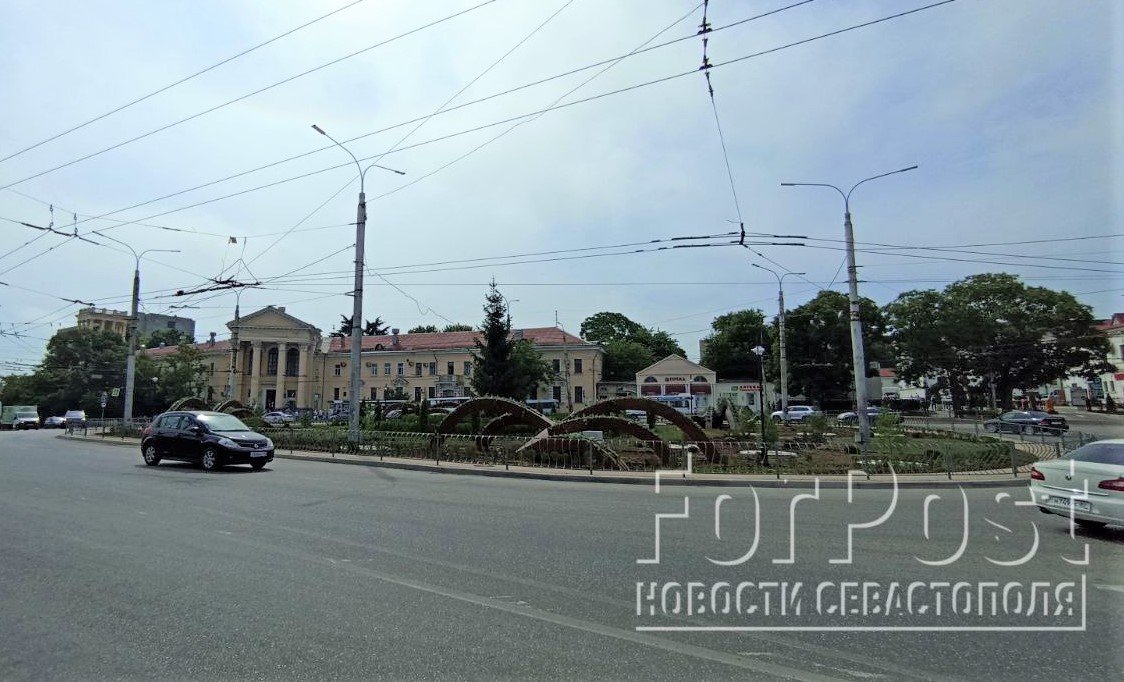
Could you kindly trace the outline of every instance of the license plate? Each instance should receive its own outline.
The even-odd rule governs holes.
[[[1067,498],[1052,496],[1047,499],[1047,505],[1056,506],[1068,508],[1072,507],[1076,511],[1091,512],[1091,502],[1080,500],[1075,500]]]
[[[253,451],[249,454],[252,458],[261,457],[266,457],[268,453],[265,451]]]

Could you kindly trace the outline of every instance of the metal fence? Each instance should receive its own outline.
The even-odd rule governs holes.
[[[907,420],[899,428],[876,431],[865,455],[858,452],[852,428],[838,427],[826,432],[795,432],[770,445],[762,458],[761,439],[735,438],[701,442],[681,441],[645,441],[627,437],[614,437],[601,440],[576,436],[480,435],[463,434],[443,435],[420,432],[364,431],[358,448],[351,443],[345,428],[315,427],[264,428],[260,430],[272,439],[278,451],[350,454],[366,457],[412,459],[509,468],[513,466],[569,470],[618,471],[691,470],[698,473],[771,475],[780,478],[790,475],[843,475],[856,470],[867,474],[936,475],[1007,474],[1014,476],[1026,475],[1032,462],[1057,457],[1098,438],[1094,435],[1080,432],[975,436],[962,422],[956,432],[940,428],[940,421]],[[124,440],[140,437],[149,420],[89,420],[83,434],[88,437]]]

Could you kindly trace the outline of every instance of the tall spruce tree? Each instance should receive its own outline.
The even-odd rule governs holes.
[[[472,388],[477,395],[505,397],[518,400],[526,399],[536,391],[539,384],[545,383],[554,376],[551,367],[529,340],[512,338],[511,323],[505,299],[493,282],[487,295],[484,308],[485,316],[481,329],[481,335],[474,340],[477,352],[473,353],[474,362]]]

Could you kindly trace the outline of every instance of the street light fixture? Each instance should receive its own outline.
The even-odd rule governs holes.
[[[787,358],[786,353],[785,318],[785,308],[783,290],[783,278],[789,275],[801,276],[807,273],[799,272],[786,272],[780,275],[771,269],[767,268],[756,263],[751,263],[752,266],[770,273],[778,280],[778,300],[779,312],[778,316],[779,330],[780,380],[781,388],[781,408],[784,421],[788,419]]]
[[[139,253],[128,243],[102,233],[96,233],[101,237],[125,246],[134,255],[135,263],[132,291],[130,315],[127,328],[128,354],[126,360],[126,381],[123,414],[126,426],[133,417],[134,396],[135,388],[135,370],[137,343],[137,317],[138,313],[140,280],[139,269],[139,261],[145,254],[154,252],[179,253],[177,249],[147,249]]]
[[[405,172],[389,168],[373,163],[364,168],[352,152],[317,125],[313,124],[312,129],[330,140],[349,155],[355,163],[360,172],[360,190],[358,200],[356,228],[356,248],[353,300],[349,391],[350,395],[349,440],[356,448],[360,442],[361,357],[364,260],[366,211],[365,192],[365,172],[374,167],[405,176]]]
[[[836,190],[844,199],[845,206],[844,225],[848,271],[850,324],[858,428],[857,441],[861,453],[866,454],[869,444],[871,432],[870,418],[867,413],[868,397],[865,356],[862,338],[862,328],[858,293],[853,230],[849,205],[849,197],[857,187],[867,182],[916,169],[917,165],[908,167],[870,177],[857,182],[846,192],[833,185],[824,183],[799,183],[785,182],[780,185],[787,187],[801,186],[826,187]]]
[[[759,402],[760,406],[761,444],[761,451],[759,457],[759,463],[763,465],[768,464],[766,437],[766,413],[764,401],[764,386],[765,382],[764,363],[764,358],[765,348],[759,345],[750,350],[758,356],[760,365]]]

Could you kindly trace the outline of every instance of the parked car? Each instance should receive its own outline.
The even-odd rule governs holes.
[[[65,413],[64,417],[67,427],[72,428],[86,428],[87,424],[87,420],[86,413],[82,410],[70,410]]]
[[[285,425],[294,423],[297,418],[293,415],[285,412],[277,411],[264,414],[262,418],[265,423],[272,425]]]
[[[787,413],[781,410],[776,411],[771,414],[771,418],[775,421],[782,421],[786,422],[797,421],[803,421],[809,417],[822,415],[822,412],[812,406],[800,405],[789,405]]]
[[[267,437],[253,431],[237,418],[230,414],[207,411],[177,411],[160,414],[143,430],[141,449],[145,463],[154,467],[163,459],[179,460],[199,463],[205,470],[213,470],[227,464],[249,464],[255,469],[260,469],[274,459],[274,443]]]
[[[896,423],[901,421],[901,416],[890,410],[875,406],[868,406],[866,412],[869,420],[872,424],[877,420],[881,418],[890,419]],[[837,420],[839,424],[857,424],[858,411],[848,411],[838,415]]]
[[[38,430],[40,427],[40,419],[37,412],[23,411],[25,412],[16,412],[12,426],[13,430],[26,430],[33,429]]]
[[[57,428],[62,429],[66,427],[66,420],[64,416],[50,416],[43,420],[43,428]]]
[[[1124,524],[1124,438],[1092,442],[1076,449],[1062,458],[1037,462],[1032,467],[1030,489],[1034,501],[1042,512],[1070,517],[1079,525],[1099,529],[1108,524]]]
[[[1006,432],[1031,434],[1044,433],[1056,435],[1068,431],[1068,424],[1064,417],[1040,411],[1012,411],[1001,414],[998,418],[985,421],[984,426],[985,430],[996,433]]]

